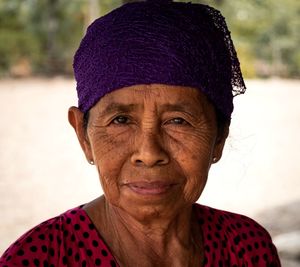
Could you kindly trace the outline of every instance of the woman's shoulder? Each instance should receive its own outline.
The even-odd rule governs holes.
[[[217,209],[195,203],[194,207],[197,214],[198,221],[202,229],[204,242],[206,250],[211,251],[218,247],[227,252],[227,257],[241,265],[246,264],[249,266],[280,266],[280,264],[277,251],[267,230],[257,222],[251,218],[244,215]],[[214,255],[208,254],[210,257]],[[225,258],[222,255],[220,257]]]
[[[60,215],[47,220],[34,227],[28,231],[19,238],[5,251],[0,260],[0,262],[8,266],[32,266],[47,265],[46,262],[50,255],[52,264],[57,263],[60,256],[58,253],[63,246],[64,240],[68,235],[68,225],[72,224],[75,230],[76,221],[80,220],[79,214],[81,210],[81,206],[69,210]],[[71,238],[75,240],[75,234]]]
[[[199,204],[194,204],[197,213],[200,224],[210,223],[214,223],[219,226],[226,226],[227,230],[232,229],[232,230],[245,228],[248,229],[253,229],[257,232],[262,231],[268,236],[269,236],[268,232],[255,220],[247,216],[240,214],[223,210],[218,209],[203,205]]]
[[[113,259],[107,248],[85,211],[80,206],[69,210],[56,217],[49,219],[34,227],[23,235],[8,248],[0,258],[0,266],[62,266],[66,265],[75,266],[97,266],[97,263],[103,262],[103,259],[98,257],[94,252],[96,250],[100,251],[100,255],[109,261]]]

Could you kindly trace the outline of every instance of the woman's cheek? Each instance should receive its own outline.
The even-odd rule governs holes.
[[[112,176],[108,176],[104,174],[103,175],[99,169],[98,169],[100,180],[101,185],[103,190],[103,192],[106,198],[110,203],[114,204],[118,203],[120,195],[118,184],[118,180],[117,178]]]
[[[205,186],[207,179],[207,175],[203,174],[205,175],[189,177],[185,186],[183,194],[184,196],[185,202],[189,203],[193,203],[197,201],[199,198]]]
[[[208,172],[210,167],[210,161],[212,150],[212,139],[210,136],[197,134],[193,133],[187,134],[181,134],[183,133],[174,135],[169,140],[169,145],[174,159],[177,163],[185,177],[186,181],[183,190],[183,195],[185,202],[189,203],[193,203],[198,200],[205,186],[207,179]]]
[[[107,131],[96,134],[93,136],[93,140],[92,147],[94,155],[95,162],[97,166],[101,184],[104,192],[110,199],[110,195],[119,195],[119,180],[121,176],[122,167],[128,159],[130,155],[130,147],[131,139],[128,131],[112,131],[107,130]]]
[[[92,147],[93,153],[95,157],[95,160],[103,162],[110,162],[118,160],[127,150],[128,144],[130,141],[130,133],[128,130],[116,129],[112,129],[110,128],[106,128],[99,132],[94,134],[91,139],[92,141]]]

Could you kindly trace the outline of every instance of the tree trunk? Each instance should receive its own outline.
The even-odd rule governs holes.
[[[98,0],[89,0],[89,15],[88,24],[91,24],[94,20],[98,18],[100,14],[100,9]]]
[[[57,8],[58,0],[49,0],[45,3],[47,3],[47,9],[46,18],[48,23],[47,32],[47,40],[46,47],[47,59],[46,72],[49,76],[54,74],[60,70],[59,57],[57,49],[56,40],[58,27],[57,12]]]

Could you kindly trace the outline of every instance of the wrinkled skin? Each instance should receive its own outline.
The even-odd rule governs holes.
[[[112,242],[112,249],[120,262],[130,267],[130,257],[124,252],[126,260],[114,240],[116,236],[122,239],[136,239],[132,244],[141,242],[140,247],[145,247],[145,260],[151,256],[167,258],[168,253],[173,250],[177,250],[178,257],[193,258],[187,251],[196,251],[188,249],[182,250],[178,244],[188,248],[190,238],[194,231],[192,223],[192,205],[200,196],[207,180],[207,176],[214,157],[221,159],[223,147],[228,134],[228,127],[221,131],[218,130],[215,111],[212,105],[200,91],[194,88],[156,84],[149,85],[136,85],[120,89],[106,95],[90,110],[89,122],[86,130],[83,126],[83,115],[75,106],[69,109],[69,120],[76,132],[82,148],[88,160],[93,160],[98,170],[100,180],[105,196],[87,205],[86,209],[95,224],[99,226],[99,230],[106,240]],[[171,266],[181,266],[187,262],[182,260],[174,262],[161,260],[149,265]],[[146,249],[151,242],[155,242],[157,248]],[[104,232],[104,225],[116,226],[115,230],[111,231],[109,226]],[[126,231],[120,226],[126,222]],[[193,261],[189,260],[189,265],[196,265]],[[135,266],[148,266],[141,263]],[[144,241],[149,238],[149,242]]]

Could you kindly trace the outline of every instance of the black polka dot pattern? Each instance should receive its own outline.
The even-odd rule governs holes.
[[[74,209],[70,210],[59,216],[46,221],[29,231],[12,244],[0,258],[0,267],[25,266],[39,266],[43,267],[66,266],[93,266],[118,267],[118,265],[106,244],[81,206]],[[248,217],[228,212],[218,210],[197,204],[195,204],[194,209],[203,234],[204,262],[204,266],[232,266],[240,267],[244,266],[253,267],[266,267],[270,266],[281,267],[276,250],[269,235],[264,228]]]
[[[0,267],[9,266],[37,266],[46,267],[69,266],[104,266],[118,266],[108,247],[107,247],[94,226],[85,212],[80,206],[65,213],[59,216],[42,223],[25,234],[21,237],[4,252],[0,259]]]
[[[196,204],[195,209],[198,215],[198,221],[202,229],[205,255],[204,266],[234,266],[238,267],[247,266],[256,267],[281,266],[276,249],[272,242],[271,237],[265,229],[253,220],[245,216],[228,212]]]

